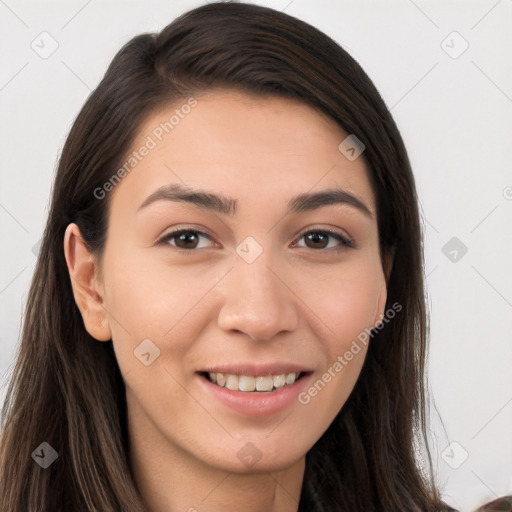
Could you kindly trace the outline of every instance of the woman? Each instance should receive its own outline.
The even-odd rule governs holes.
[[[65,143],[54,185],[51,209],[28,301],[19,356],[5,402],[0,450],[0,509],[14,512],[67,510],[122,511],[240,510],[257,511],[447,511],[432,480],[419,468],[415,455],[415,435],[426,437],[424,373],[427,340],[420,225],[414,180],[401,136],[379,93],[359,65],[329,37],[307,24],[281,12],[253,5],[216,3],[189,11],[157,34],[140,34],[122,48],[79,114]]]

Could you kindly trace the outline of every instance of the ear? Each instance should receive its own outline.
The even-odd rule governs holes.
[[[389,283],[389,281],[391,273],[393,266],[395,251],[395,246],[391,246],[384,255],[383,258],[383,269],[386,281],[386,283]]]
[[[73,223],[68,225],[64,238],[64,251],[75,301],[81,313],[86,330],[91,336],[100,341],[110,341],[111,333],[106,312],[103,303],[103,289],[99,277],[99,265],[96,258],[90,251],[82,236],[78,226]]]
[[[380,325],[385,315],[385,310],[387,298],[387,290],[388,286],[394,259],[395,247],[393,246],[383,255],[382,260],[383,278],[381,284],[381,289],[377,301],[374,322],[374,326],[376,327]]]
[[[373,326],[374,328],[381,324],[382,320],[385,315],[385,311],[387,296],[387,289],[386,280],[382,279],[381,289],[378,296],[377,300],[375,313]]]

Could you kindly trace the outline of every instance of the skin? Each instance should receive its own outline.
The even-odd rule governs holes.
[[[377,325],[385,311],[386,279],[379,253],[375,201],[362,157],[350,162],[337,148],[347,135],[334,121],[304,104],[290,99],[251,96],[235,91],[215,91],[196,98],[199,104],[112,190],[106,246],[101,259],[88,251],[76,225],[67,226],[64,247],[76,300],[89,333],[99,341],[111,340],[126,384],[131,464],[137,486],[150,512],[207,511],[231,510],[297,512],[305,465],[305,454],[327,429],[347,399],[359,375],[366,352],[365,346],[306,406],[295,399],[290,407],[269,416],[251,417],[236,412],[205,391],[196,372],[212,363],[285,361],[305,365],[314,371],[308,378],[314,384],[365,328]],[[211,212],[183,202],[157,201],[137,212],[140,206],[158,187],[178,183],[226,195],[238,200],[238,212],[233,217]],[[286,211],[287,200],[298,194],[333,188],[342,188],[360,199],[372,213],[370,217],[348,204],[335,204],[291,215]],[[179,227],[205,231],[212,239],[200,235],[196,249],[178,254],[179,238],[158,245],[158,240]],[[141,128],[132,150],[139,149],[155,127],[172,115],[176,104],[153,114]],[[346,248],[333,236],[316,245],[300,234],[329,228],[351,239],[358,248]],[[263,249],[262,255],[249,264],[234,251],[247,236],[252,236]],[[160,349],[160,356],[146,367],[133,352],[147,337]],[[251,467],[243,464],[236,453],[250,441],[262,457]]]

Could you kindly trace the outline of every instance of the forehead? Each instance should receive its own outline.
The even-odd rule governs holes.
[[[126,207],[136,208],[157,188],[173,183],[220,192],[227,196],[236,198],[242,211],[280,203],[297,194],[330,188],[342,188],[360,198],[374,212],[374,200],[363,157],[350,161],[338,149],[339,144],[348,136],[334,120],[303,103],[292,99],[273,96],[256,96],[230,90],[219,90],[192,98],[185,98],[152,113],[141,126],[124,163],[129,161],[121,183],[116,187],[114,201]]]

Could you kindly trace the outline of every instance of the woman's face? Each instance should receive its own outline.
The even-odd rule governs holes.
[[[334,122],[304,104],[289,99],[255,97],[232,91],[218,91],[165,108],[146,121],[133,145],[135,164],[112,190],[107,240],[101,263],[101,294],[115,351],[126,385],[130,429],[214,467],[233,472],[272,471],[285,468],[300,460],[325,431],[345,403],[359,375],[367,349],[357,338],[383,318],[387,289],[379,255],[375,202],[362,157],[350,160],[337,148],[347,135]],[[336,201],[308,197],[328,190],[340,192]]]

